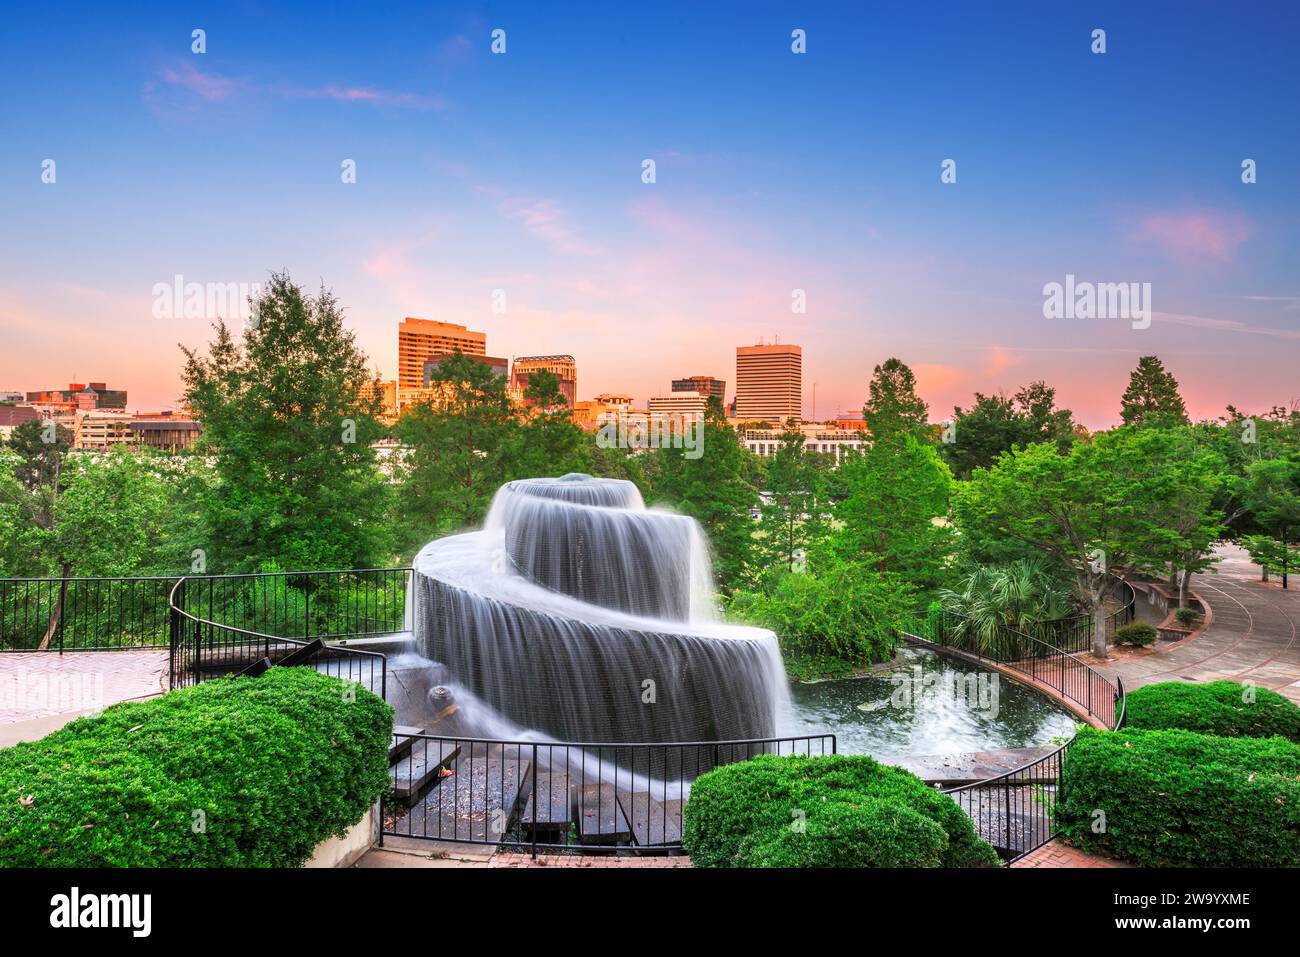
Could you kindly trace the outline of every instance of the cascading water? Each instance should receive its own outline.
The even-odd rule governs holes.
[[[430,542],[415,558],[413,584],[415,641],[425,656],[444,665],[450,677],[510,722],[560,740],[624,742],[699,741],[770,737],[789,699],[776,637],[768,630],[717,623],[707,547],[698,524],[688,517],[646,507],[633,483],[571,473],[562,478],[510,482],[498,490],[483,530]]]

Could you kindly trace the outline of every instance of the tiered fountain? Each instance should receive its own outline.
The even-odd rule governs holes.
[[[719,623],[714,612],[710,562],[701,531],[695,520],[666,511],[647,509],[635,484],[572,473],[561,478],[509,482],[498,491],[483,530],[439,539],[422,549],[413,566],[414,628],[417,646],[426,657],[445,666],[449,678],[513,725],[561,740],[623,742],[708,741],[772,736],[788,693],[776,638],[770,631]]]

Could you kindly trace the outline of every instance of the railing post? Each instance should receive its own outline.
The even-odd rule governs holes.
[[[532,802],[531,806],[532,814],[532,846],[531,855],[532,859],[536,859],[537,853],[537,842],[539,811],[537,793],[538,769],[538,745],[534,742],[532,746]],[[566,749],[566,777],[568,763]],[[548,811],[549,809],[549,795],[548,797]]]

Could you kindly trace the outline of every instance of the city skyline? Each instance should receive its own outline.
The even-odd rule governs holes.
[[[803,415],[824,418],[859,411],[872,367],[894,355],[910,365],[936,422],[972,398],[1044,379],[1088,428],[1117,424],[1120,393],[1139,356],[1156,353],[1180,381],[1193,418],[1216,418],[1228,403],[1255,413],[1295,399],[1300,339],[1298,136],[1288,101],[1296,68],[1285,40],[1297,14],[1281,5],[1226,19],[1208,5],[1096,6],[1086,11],[1041,10],[1028,3],[928,18],[921,12],[793,12],[775,5],[646,11],[591,8],[562,27],[524,6],[453,15],[397,3],[383,20],[314,18],[250,9],[199,16],[163,8],[84,12],[73,29],[17,11],[24,45],[4,51],[8,146],[0,160],[0,198],[9,224],[0,240],[0,313],[6,333],[0,388],[36,389],[89,376],[127,384],[139,409],[176,406],[183,344],[207,343],[211,316],[156,318],[157,283],[259,283],[280,268],[311,289],[322,279],[348,309],[348,324],[385,379],[398,377],[392,323],[409,314],[486,330],[500,355],[572,354],[583,371],[580,397],[629,391],[642,403],[685,373],[733,378],[735,346],[776,339],[804,346]],[[1067,280],[1152,283],[1152,323],[1043,318],[1043,287]],[[507,30],[507,53],[491,54],[490,32]],[[807,30],[807,54],[791,53],[793,28]],[[1107,53],[1088,49],[1095,27],[1107,29]],[[207,53],[191,53],[192,29],[206,30]],[[1244,158],[1259,164],[1256,184],[1240,181]],[[944,160],[956,160],[957,182],[940,182]],[[44,160],[57,161],[57,181],[41,182]],[[655,183],[642,182],[644,160],[655,160]],[[357,182],[341,182],[340,166],[351,160]]]

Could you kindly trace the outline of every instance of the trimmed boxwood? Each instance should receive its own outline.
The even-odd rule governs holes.
[[[392,709],[373,693],[304,667],[273,668],[258,678],[221,678],[144,702],[116,704],[97,716],[79,719],[41,740],[0,750],[0,865],[68,867],[137,866],[298,866],[307,860],[318,843],[355,825],[388,785],[387,749],[392,729]]]
[[[1251,687],[1228,681],[1205,683],[1165,682],[1145,686],[1127,693],[1126,726],[1143,729],[1179,729],[1230,737],[1264,737],[1279,735],[1300,744],[1300,707],[1281,695],[1263,688]]]
[[[969,818],[952,799],[929,788],[911,772],[878,763],[869,756],[780,757],[766,754],[747,761],[723,766],[696,778],[685,806],[683,842],[696,867],[840,866],[869,867],[995,866],[999,861],[993,847],[979,838]]]
[[[1151,645],[1156,639],[1158,634],[1156,627],[1144,622],[1135,622],[1118,627],[1115,632],[1115,643],[1139,646]]]
[[[1057,814],[1061,831],[1074,846],[1148,866],[1242,867],[1293,866],[1300,864],[1300,747],[1282,738],[1226,738],[1178,730],[1126,730],[1109,733],[1086,727],[1079,732],[1065,756]]]

